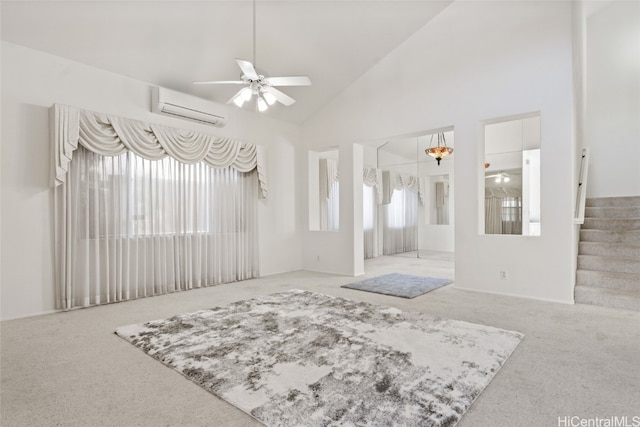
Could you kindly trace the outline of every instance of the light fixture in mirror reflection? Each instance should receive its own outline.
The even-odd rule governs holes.
[[[537,113],[520,118],[491,123],[485,126],[485,158],[484,168],[485,178],[484,191],[485,195],[484,202],[485,234],[521,235],[536,236],[540,234],[540,117]]]

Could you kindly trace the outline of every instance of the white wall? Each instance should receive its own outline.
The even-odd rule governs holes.
[[[215,128],[150,113],[150,85],[142,82],[29,49],[2,42],[2,70],[1,219],[2,258],[1,265],[1,319],[9,319],[54,310],[52,203],[52,190],[50,186],[50,147],[48,127],[48,108],[55,102],[96,111],[188,129],[193,129],[262,145],[267,147],[268,199],[259,202],[259,238],[260,274],[265,275],[300,269],[301,264],[300,252],[301,240],[296,194],[300,191],[295,167],[285,167],[296,163],[296,149],[301,139],[300,127],[264,117],[260,118],[242,110],[230,109],[226,128]]]
[[[309,148],[332,144],[346,144],[452,126],[455,130],[455,217],[456,287],[567,302],[573,301],[574,264],[572,213],[574,178],[572,79],[572,8],[570,2],[481,2],[455,2],[374,67],[303,126],[304,141]],[[481,219],[478,205],[483,185],[483,143],[482,120],[540,111],[542,148],[541,209],[543,235],[539,237],[505,236],[486,236],[480,234]],[[330,252],[340,258],[353,258],[349,248],[329,244],[319,245],[315,236],[304,235],[303,251]],[[499,280],[499,270],[507,270],[507,280]],[[309,259],[303,258],[303,266],[308,267]]]
[[[302,264],[304,269],[309,270],[354,276],[364,273],[364,253],[362,233],[363,211],[362,203],[363,197],[362,191],[363,145],[344,143],[339,145],[339,158],[338,165],[340,181],[340,187],[339,204],[340,208],[339,231],[315,231],[309,230],[308,221],[302,221],[305,225],[302,234],[306,244],[302,248]],[[309,218],[308,191],[301,195],[304,201],[301,215],[305,219]],[[300,151],[297,161],[301,167],[308,168],[308,156],[304,149]],[[301,179],[302,184],[306,190],[309,184],[307,173]],[[330,143],[325,146],[335,146],[336,144]]]
[[[586,106],[586,146],[591,147],[587,197],[632,196],[640,195],[640,2],[616,0],[599,9],[587,19],[586,66],[586,85],[587,89]]]

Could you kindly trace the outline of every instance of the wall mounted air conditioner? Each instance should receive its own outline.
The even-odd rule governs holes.
[[[220,127],[225,126],[226,122],[224,108],[204,99],[160,87],[154,87],[152,90],[152,112],[167,115]]]

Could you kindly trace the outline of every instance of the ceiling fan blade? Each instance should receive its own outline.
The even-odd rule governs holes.
[[[220,84],[244,84],[244,82],[240,80],[235,80],[233,81],[197,81],[191,82],[194,84],[201,85]]]
[[[279,90],[269,86],[265,86],[262,91],[269,93],[275,97],[277,101],[281,103],[286,106],[289,106],[296,102],[295,99],[292,98]]]
[[[288,76],[286,77],[269,77],[264,80],[271,86],[308,86],[312,84],[308,76]]]
[[[243,74],[243,75],[252,80],[256,80],[258,79],[258,75],[252,63],[248,61],[240,59],[236,59],[236,61]]]

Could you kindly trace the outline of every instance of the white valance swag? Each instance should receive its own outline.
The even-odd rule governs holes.
[[[382,170],[375,168],[368,168],[364,167],[363,170],[363,183],[365,186],[374,188],[376,196],[376,204],[382,204],[383,196],[382,174]]]
[[[394,190],[407,190],[418,194],[421,206],[425,204],[425,186],[424,179],[420,179],[413,175],[391,171],[382,171],[382,184],[383,188],[382,197],[382,204],[389,204]]]
[[[184,130],[80,109],[55,103],[51,108],[51,127],[54,150],[55,173],[54,184],[58,185],[65,182],[73,154],[80,144],[92,152],[106,156],[117,156],[129,150],[146,160],[159,160],[169,156],[183,163],[192,164],[203,162],[211,167],[220,168],[232,167],[240,172],[247,172],[257,169],[259,185],[259,197],[266,198],[267,191],[264,152],[259,146],[188,130]]]
[[[335,188],[335,184],[339,182],[339,177],[338,164],[337,160],[328,158],[321,158],[319,161],[319,179],[320,181],[319,186],[320,196],[321,200],[330,198],[332,192]]]

